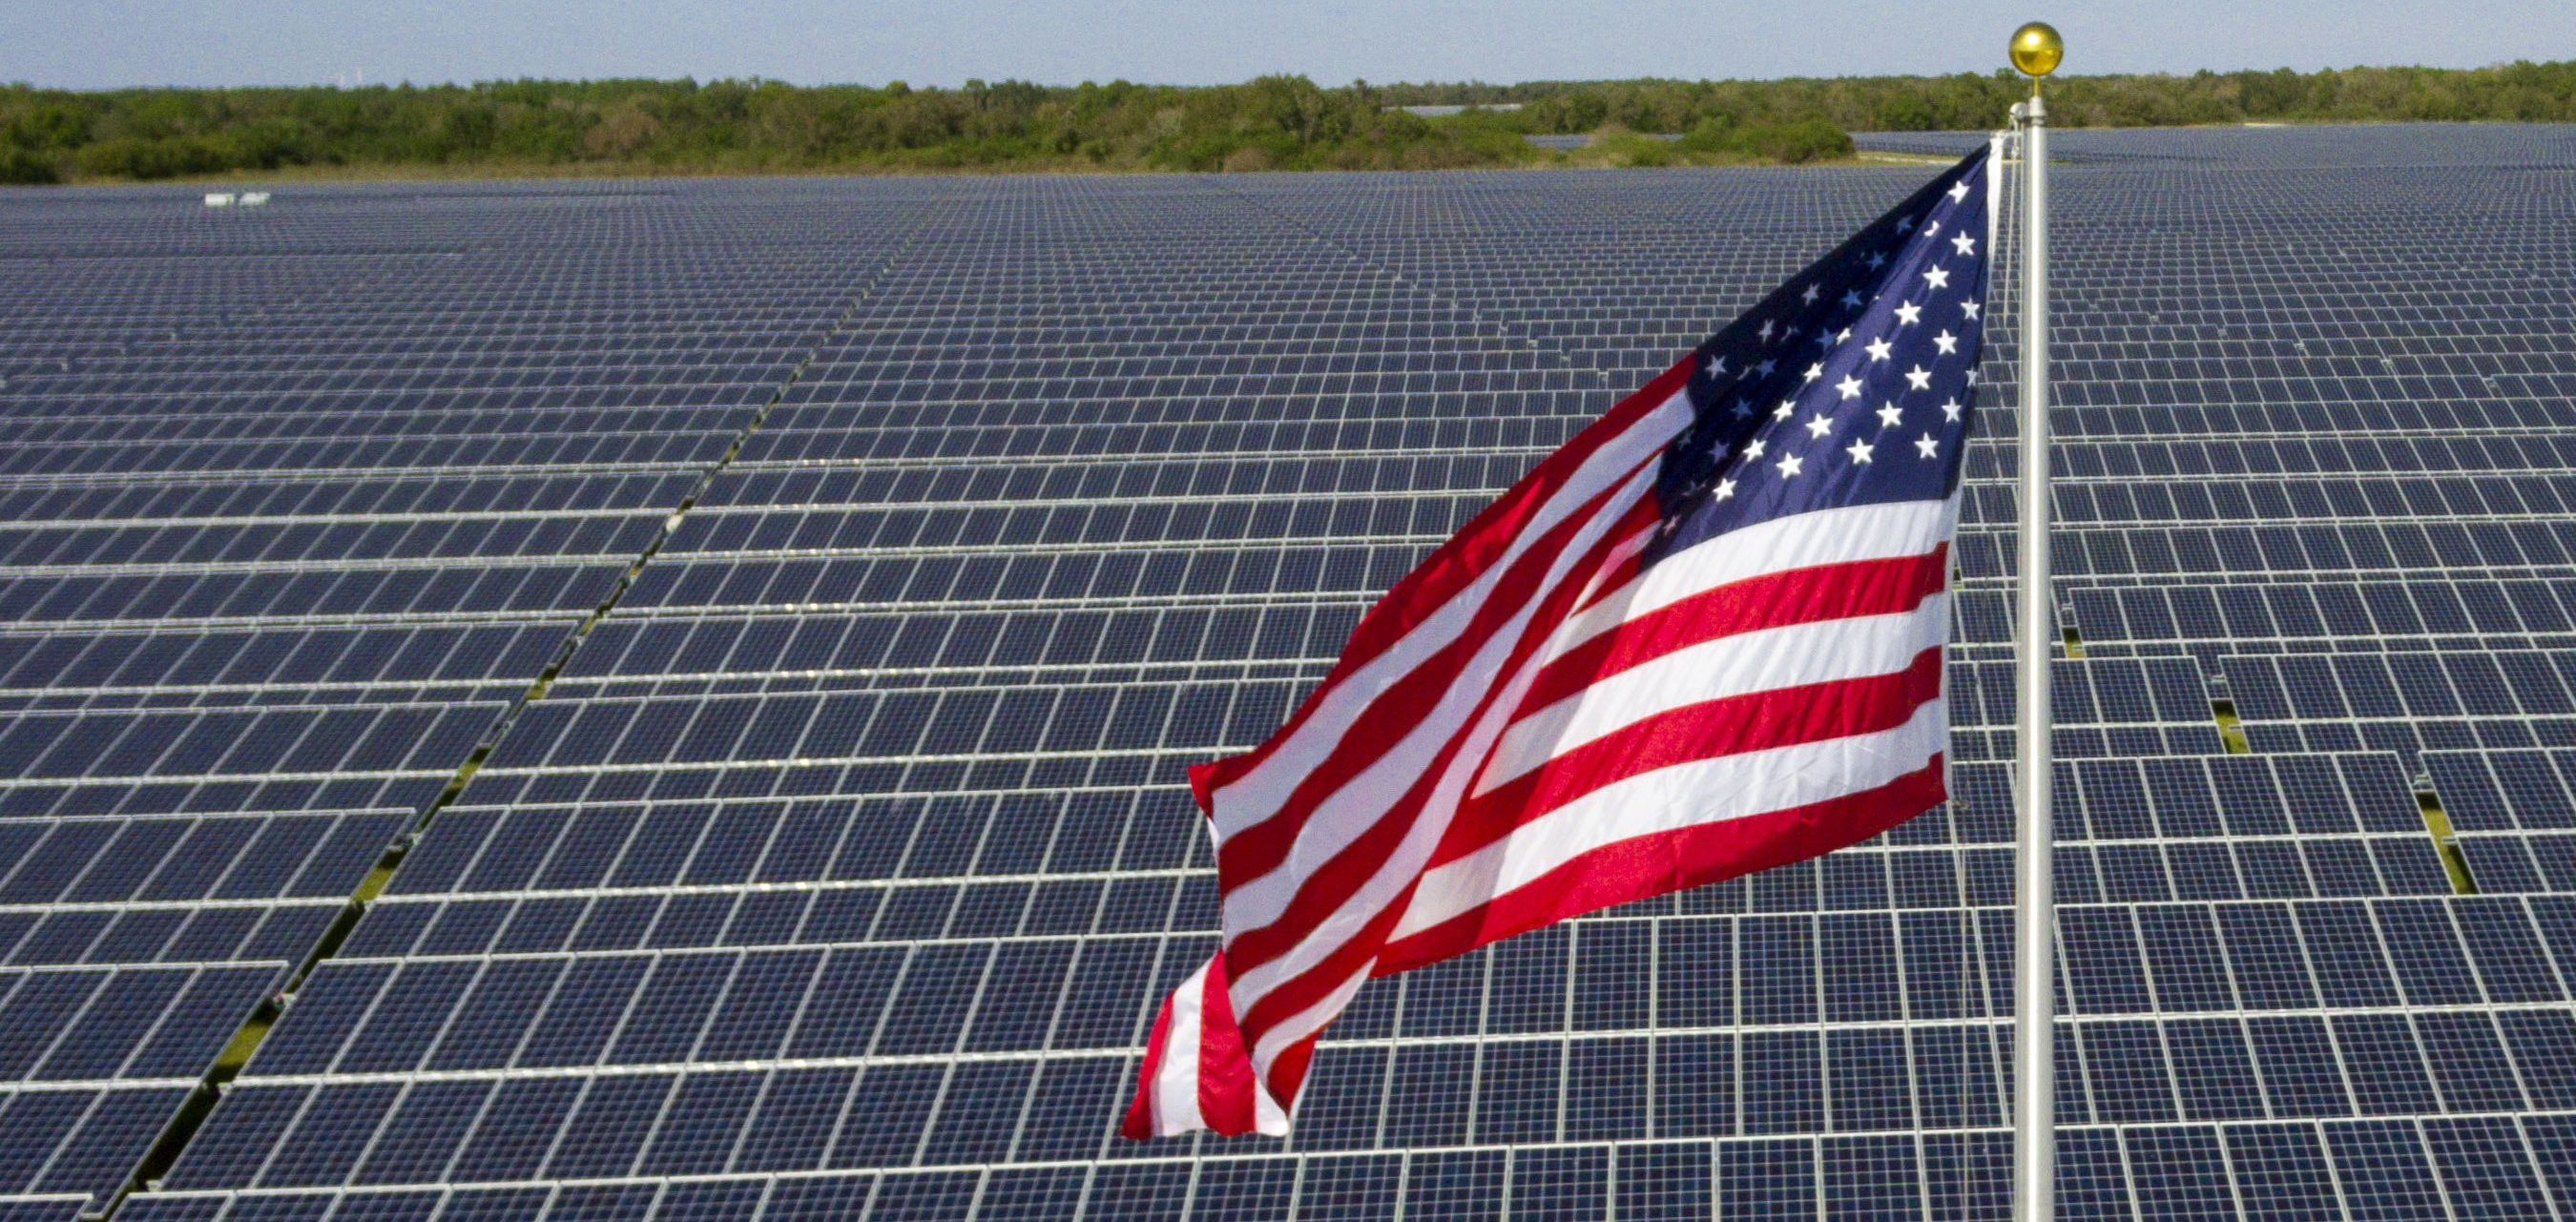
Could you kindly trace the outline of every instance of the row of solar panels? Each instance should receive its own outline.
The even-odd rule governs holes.
[[[2404,473],[2539,474],[2555,488],[2576,458],[2576,441],[2554,433],[2417,438],[2352,435],[2340,438],[2069,442],[2056,447],[2052,461],[2053,500],[2062,516],[2088,506],[2099,521],[2240,516],[2251,504],[2230,500],[2225,515],[2210,498],[2242,486],[2248,497],[2278,495],[2291,499],[2263,505],[2266,515],[2328,516],[2357,495],[2403,493],[2379,508],[2401,514],[2479,514],[2492,511],[2484,499],[2423,499],[2428,486],[2460,492],[2459,484],[2382,479]],[[1404,453],[1120,458],[1090,462],[867,465],[825,467],[734,464],[698,506],[848,506],[1227,496],[1299,496],[1326,493],[1414,494],[1450,490],[1487,492],[1517,479],[1538,454],[1434,450]],[[123,517],[115,501],[151,504],[170,516],[315,512],[429,512],[470,507],[456,502],[420,503],[409,483],[300,481],[267,489],[222,485],[198,491],[100,489],[56,510],[66,492],[0,494],[0,505],[45,506],[42,517]],[[471,508],[605,508],[613,494],[549,478],[477,488]],[[1975,498],[2002,494],[1988,520],[2011,521],[2009,485],[2014,465],[2008,449],[1971,447],[1967,475]],[[2140,475],[2338,475],[2330,480],[2178,485],[2135,482]],[[572,502],[538,505],[528,498],[576,489],[590,493]],[[763,424],[763,436],[783,429],[776,417]],[[386,496],[381,505],[349,498]]]
[[[671,473],[641,472],[576,475],[454,477],[429,474],[363,480],[290,478],[277,474],[255,479],[180,479],[67,485],[30,482],[0,487],[0,511],[13,523],[110,523],[124,520],[223,519],[250,517],[335,517],[365,515],[405,516],[529,512],[546,514],[673,505],[685,494],[687,477]]]
[[[431,1218],[523,1222],[543,1217],[644,1217],[821,1222],[863,1214],[884,1219],[1123,1217],[1233,1219],[1295,1201],[1299,1218],[1362,1222],[1398,1206],[1410,1217],[1608,1217],[1670,1219],[1809,1217],[1794,1205],[1865,1217],[1950,1217],[2003,1210],[2009,1179],[1993,1170],[2008,1148],[2002,1134],[1927,1134],[1903,1137],[1512,1147],[1405,1155],[1318,1155],[1314,1158],[1233,1158],[821,1178],[682,1178],[664,1183],[579,1183],[561,1188],[463,1188],[459,1191],[354,1191],[338,1216],[420,1222]],[[2126,1129],[2122,1132],[2072,1132],[2057,1154],[2073,1217],[2132,1217],[2135,1210],[2228,1217],[2314,1217],[2325,1200],[2367,1216],[2440,1222],[2457,1208],[2473,1217],[2545,1217],[2551,1191],[2568,1191],[2564,1176],[2539,1177],[2527,1162],[2534,1147],[2557,1159],[2576,1139],[2553,1120],[2466,1119]],[[339,1202],[329,1196],[280,1196],[228,1215],[314,1222]],[[172,1198],[138,1202],[134,1216],[154,1222],[212,1222],[224,1200]]]
[[[765,1219],[780,1222],[828,1222],[853,1216],[931,1222],[965,1216],[1015,1222],[1073,1217],[1223,1220],[1287,1213],[1324,1222],[1366,1222],[1397,1206],[1409,1217],[1801,1219],[1825,1209],[1838,1216],[1983,1216],[2008,1208],[2007,1137],[2002,1133],[1530,1146],[1397,1154],[1137,1161],[872,1176],[693,1178],[666,1181],[245,1198],[227,1217],[318,1222],[326,1213],[396,1222],[535,1222],[541,1218]],[[2069,1131],[2058,1152],[2065,1214],[2080,1217],[2182,1216],[2377,1217],[2413,1222],[2547,1216],[2551,1196],[2576,1189],[2558,1168],[2576,1147],[2576,1135],[2558,1118],[2185,1126]],[[211,1222],[225,1210],[223,1197],[170,1197],[136,1201],[132,1217],[145,1222]]]
[[[1426,488],[1407,493],[1254,493],[1223,498],[1135,497],[1067,502],[1002,492],[983,498],[952,494],[929,506],[838,505],[774,511],[724,510],[690,515],[673,545],[675,551],[811,551],[971,547],[1003,542],[1040,545],[1300,540],[1321,543],[1406,535],[1444,537],[1488,499],[1484,490],[1441,496]],[[2071,529],[2095,523],[2158,523],[2186,569],[2201,568],[2190,549],[2196,523],[2203,537],[2238,539],[2247,520],[2267,521],[2275,534],[2296,526],[2306,538],[2364,540],[2384,529],[2397,547],[2443,525],[2403,528],[2384,521],[2391,516],[2461,520],[2445,533],[2478,536],[2506,530],[2533,552],[2532,563],[2565,564],[2567,552],[2549,521],[2568,512],[2560,493],[2570,476],[2486,476],[2346,481],[2340,490],[2320,482],[2231,480],[2205,483],[2168,479],[2137,495],[2167,502],[2153,513],[2129,506],[2131,490],[2115,485],[2097,496],[2086,485],[2069,485],[2056,496]],[[397,520],[329,526],[319,523],[228,522],[161,527],[27,529],[0,534],[0,562],[37,565],[58,553],[114,564],[129,557],[181,563],[290,558],[338,550],[356,559],[396,555],[508,554],[547,549],[548,532],[526,520],[496,518]],[[2015,520],[2008,488],[1976,487],[1965,508],[1969,522],[2000,523]],[[602,518],[567,515],[548,519],[559,533]],[[2319,562],[2314,567],[2350,567],[2353,561]],[[2125,507],[2113,511],[2102,498],[2117,498]],[[2488,563],[2526,563],[2511,555]],[[2120,536],[2096,531],[2087,541]]]
[[[2394,654],[2301,654],[2237,667],[2243,711],[2262,717],[2420,716],[2568,713],[2568,664],[2553,651],[2501,648],[2483,652],[2412,652],[2509,637],[2560,637],[2572,630],[2566,581],[2466,581],[2073,588],[2071,623],[2095,651],[2226,637],[2237,645],[2335,638],[2340,649],[2399,649]],[[1277,602],[1262,606],[967,611],[821,618],[686,618],[615,621],[600,628],[574,665],[573,677],[913,671],[1329,659],[1357,614],[1354,604]],[[282,689],[261,702],[291,701],[299,688],[513,679],[534,674],[562,643],[560,629],[538,626],[281,626],[0,638],[0,691],[98,693],[84,703],[105,704],[107,690],[198,692],[196,704],[242,702],[257,688]],[[1959,640],[1974,643],[2006,640],[2009,608],[1993,593],[1959,593]],[[981,598],[1037,603],[1064,571],[996,562],[978,566],[1001,577]],[[686,568],[670,597],[697,604],[753,601],[705,578],[741,569]],[[2158,719],[2189,721],[2206,714],[2185,684],[2158,696]],[[92,599],[119,597],[148,585],[88,587]],[[441,603],[434,584],[404,591],[432,608]],[[2070,675],[2103,672],[2099,657]],[[951,586],[951,602],[977,597]],[[782,599],[787,605],[843,599]]]
[[[708,956],[504,960],[421,965],[394,987],[444,990],[451,1000],[424,1017],[418,1006],[386,1006],[374,999],[392,972],[357,962],[329,967],[268,1056],[274,1072],[295,1072],[314,1031],[330,1052],[366,1012],[384,1015],[358,1064],[383,1070],[382,1056],[439,1045],[450,1069],[485,1064],[496,1047],[531,1064],[562,1064],[558,1044],[578,1063],[600,1059],[612,1034],[632,1028],[645,1048],[679,1038],[696,1047],[704,1029],[725,1048],[809,1021],[823,1026],[807,1056],[850,1048],[849,1023],[875,1034],[856,1045],[873,1053],[885,1040],[956,1039],[952,1024],[896,1022],[896,1013],[975,1013],[977,990],[1004,970],[979,941],[938,949],[791,953],[787,959]],[[2147,908],[2132,931],[2124,909],[2070,910],[2066,943],[2072,998],[2081,1011],[2121,1013],[2148,1007],[2150,985],[2166,1011],[2326,1006],[2337,1009],[2398,1004],[2470,1006],[2557,1000],[2565,995],[2519,906],[2507,900],[2455,905],[2409,903]],[[1902,923],[1902,935],[1864,914],[1829,918],[1769,917],[1665,923],[1661,937],[1683,939],[1667,955],[1680,1025],[1814,1022],[1820,991],[1828,1021],[1893,1020],[1897,997],[1917,998],[1939,1017],[1958,1001],[1948,968],[1966,941],[1953,916],[1919,912]],[[1620,990],[1566,985],[1569,943],[1614,974],[1655,953],[1637,939],[1646,927],[1612,925],[1530,939],[1491,959],[1492,970],[1538,974],[1508,988],[1485,983],[1486,960],[1463,961],[1406,982],[1400,1011],[1425,1032],[1454,1031],[1463,1004],[1468,1033],[1622,1028],[1647,1016],[1620,1013]],[[2544,1090],[2568,1048],[2563,1013],[2543,1010],[2512,1026],[2514,1046]],[[1061,980],[1072,942],[1011,943],[1009,978]],[[1084,943],[1082,980],[1114,963],[1139,972],[1163,949],[1154,939]],[[1064,989],[1060,996],[1122,1029],[1135,1018],[1106,999],[1140,982],[1099,977],[1092,987]],[[1020,1007],[1006,1007],[981,1020],[1003,1047],[1035,1030]],[[1391,994],[1354,1017],[1350,1037],[1370,1039],[1400,1008]],[[691,997],[728,987],[747,982],[723,1012],[739,1020],[712,1025]],[[2574,909],[2534,904],[2564,959]],[[1742,961],[1742,1012],[1728,1008],[1724,964]],[[459,1027],[441,1016],[468,983],[490,1002],[457,1010]],[[814,984],[782,991],[764,963],[786,966]],[[2446,906],[2469,935],[2478,970],[2447,932]],[[1981,934],[1991,958],[2007,940],[1995,914]],[[1986,986],[2000,998],[2008,976],[1992,961]],[[1900,986],[1895,948],[1901,938],[1908,948],[1906,984]],[[673,1021],[620,1022],[639,1006]],[[2234,963],[2238,994],[2213,969],[2222,960]],[[879,1008],[890,991],[903,991],[907,1008]],[[1082,1026],[1048,1020],[1059,1041]],[[2430,1054],[2446,1069],[2462,1055],[2446,1050]],[[541,1007],[556,1017],[536,1027],[530,1015]],[[1125,1037],[1115,1028],[1100,1036],[1112,1048]],[[2373,1071],[2371,1090],[2387,1089],[2387,1076]],[[2381,1052],[2344,1054],[2350,1065]],[[2384,1022],[2356,1030],[2400,1031]],[[666,991],[635,989],[649,978]]]
[[[385,473],[425,469],[522,468],[554,466],[626,467],[659,465],[695,468],[721,453],[731,431],[711,423],[710,432],[602,433],[527,432],[431,439],[259,440],[204,443],[147,442],[130,445],[85,444],[15,446],[0,462],[0,475],[85,476],[106,480],[129,474],[232,472],[264,475],[283,470]]]
[[[388,243],[372,202],[314,228],[282,209],[269,229],[178,232],[148,210],[23,211],[13,199],[12,249],[113,257],[13,261],[0,271],[13,304],[0,334],[0,414],[10,420],[11,618],[46,630],[7,640],[8,668],[27,689],[83,690],[55,715],[18,716],[0,834],[10,857],[0,935],[10,946],[0,1042],[19,1090],[0,1092],[0,1178],[30,1217],[58,1218],[116,1188],[258,1004],[323,940],[348,896],[602,599],[849,299],[848,273],[883,247],[867,236],[792,255],[736,245],[729,260],[637,247],[580,265],[542,253],[608,237],[519,209],[407,217],[461,241],[446,259],[409,255],[444,239]],[[193,778],[101,786],[27,782],[102,767]],[[393,566],[367,556],[445,555],[476,564]],[[100,709],[118,704],[179,706],[100,721]],[[553,565],[491,564],[507,555],[570,557]],[[566,518],[561,510],[631,508],[634,514]],[[355,761],[410,770],[368,779]]]

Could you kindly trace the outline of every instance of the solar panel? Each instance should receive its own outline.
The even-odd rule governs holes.
[[[1214,943],[1214,880],[1182,769],[1260,740],[1322,675],[1367,602],[1540,453],[1919,180],[1919,169],[1571,174],[860,180],[309,188],[239,216],[141,188],[3,199],[0,505],[0,943],[0,1194],[44,1218],[96,1206],[141,1163],[158,1181],[119,1214],[135,1218],[1994,1217],[2006,1206],[2009,1133],[2012,410],[1986,402],[1960,531],[1951,804],[1845,854],[1593,916],[1369,987],[1324,1042],[1289,1139],[1116,1140],[1150,1008]],[[2563,406],[2576,381],[2567,299],[2563,130],[2506,126],[2061,134],[2058,770],[2061,1174],[2068,1216],[2541,1217],[2576,1209],[2576,693]],[[251,1015],[275,1017],[201,1124],[145,1154]],[[1866,139],[1871,146],[1948,151],[1973,136]]]
[[[13,200],[4,271],[12,304],[0,333],[7,528],[0,533],[0,703],[11,709],[0,766],[0,1026],[10,1031],[0,1117],[11,1151],[0,1189],[64,1216],[123,1185],[229,1045],[352,913],[350,901],[642,554],[776,385],[822,306],[774,291],[764,308],[738,305],[757,258],[702,271],[661,253],[615,254],[650,234],[616,224],[631,195],[530,195],[521,209],[491,211],[451,192],[318,190],[267,227],[203,228],[150,192]]]

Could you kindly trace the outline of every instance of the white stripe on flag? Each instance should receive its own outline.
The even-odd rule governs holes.
[[[1616,674],[1593,680],[1587,687],[1513,723],[1473,791],[1477,797],[1546,763],[1550,759],[1647,718],[1692,705],[1765,691],[1903,672],[1926,649],[1939,648],[1947,634],[1944,597],[1932,594],[1910,611],[1782,626],[1723,637],[1678,650]]]
[[[1495,694],[1465,733],[1429,798],[1407,826],[1405,838],[1373,877],[1286,954],[1244,975],[1256,978],[1261,991],[1242,1001],[1245,1006],[1303,974],[1339,949],[1417,880],[1452,821],[1465,790],[1542,666],[1533,656],[1501,683],[1487,688]],[[1337,1011],[1317,1004],[1252,1037],[1253,1059],[1265,1075],[1277,1054],[1328,1023]],[[1549,589],[1561,584],[1571,566],[1621,520],[1634,499],[1623,491],[1586,524],[1582,537],[1566,549],[1544,583]],[[1532,608],[1526,608],[1504,629],[1497,632],[1477,658],[1483,670],[1495,670],[1523,638]],[[1646,495],[1657,472],[1650,464],[1631,483],[1637,497]],[[1484,651],[1496,654],[1486,663]]]
[[[1569,622],[1548,648],[1548,661],[1629,620],[1735,582],[1808,567],[1922,555],[1950,537],[1956,496],[1945,502],[1905,501],[1832,508],[1772,519],[1720,535],[1668,555]]]
[[[1534,598],[1460,673],[1459,684],[1497,693],[1462,742],[1432,796],[1406,829],[1406,837],[1369,880],[1286,953],[1236,976],[1232,995],[1239,1015],[1338,951],[1419,877],[1447,832],[1459,803],[1538,672],[1564,649],[1553,639],[1502,683],[1491,673],[1519,638],[1538,599]],[[1670,604],[1702,589],[1792,568],[1923,554],[1943,540],[1956,505],[1951,502],[1900,502],[1800,514],[1729,533],[1676,554],[1647,571],[1647,578],[1701,552],[1712,552],[1684,576],[1652,591],[1654,608]],[[1255,929],[1279,918],[1301,883],[1332,855],[1309,848],[1329,845],[1335,853],[1385,815],[1385,799],[1366,807],[1367,822],[1328,813],[1344,794],[1373,787],[1383,793],[1389,782],[1369,783],[1382,759],[1309,817],[1288,860],[1264,877],[1224,895],[1228,930]],[[1247,1034],[1255,1063],[1265,1075],[1276,1055],[1331,1019],[1334,1010],[1311,1007],[1313,1026],[1287,1021]],[[1462,709],[1426,718],[1406,741],[1421,737],[1429,748],[1392,788],[1399,795],[1452,733]],[[1602,508],[1580,544],[1569,545],[1543,585],[1550,589],[1565,579],[1564,567],[1634,502],[1624,492]],[[1259,920],[1239,920],[1235,900],[1261,885],[1271,906]],[[1424,905],[1418,894],[1394,936],[1411,932]],[[1930,644],[1939,644],[1947,624],[1946,609],[1930,620]],[[1639,472],[1635,492],[1643,496],[1654,467]],[[1892,549],[1897,541],[1920,544],[1911,550]],[[1783,809],[1803,802],[1784,802],[1764,809]],[[1217,794],[1220,811],[1230,789]]]
[[[1652,487],[1657,469],[1651,464],[1637,470],[1566,543],[1531,597],[1486,638],[1454,678],[1436,706],[1387,751],[1316,806],[1304,820],[1290,850],[1277,867],[1226,892],[1223,902],[1224,925],[1230,932],[1260,928],[1280,919],[1296,895],[1300,884],[1376,824],[1433,762],[1495,685],[1497,674],[1515,649],[1546,592],[1565,582],[1569,572]],[[1326,953],[1360,930],[1427,859],[1445,827],[1451,807],[1432,805],[1410,822],[1407,837],[1379,875],[1393,884],[1373,883],[1316,928],[1300,949],[1321,944]],[[1233,994],[1246,1009],[1287,973],[1301,972],[1321,956],[1291,954],[1251,968],[1235,978]],[[1230,786],[1216,794],[1219,814],[1228,809],[1236,789]]]
[[[1402,938],[1458,916],[1530,882],[1581,854],[1636,837],[1794,808],[1873,788],[1925,767],[1946,746],[1946,702],[1935,698],[1922,704],[1906,723],[1886,731],[1702,760],[1634,775],[1573,800],[1476,852],[1427,871],[1393,937]]]
[[[1154,1119],[1157,1136],[1172,1136],[1208,1127],[1200,1111],[1199,1069],[1202,1059],[1202,1019],[1207,978],[1216,961],[1212,958],[1171,994],[1171,1016],[1154,1090]]]
[[[1488,593],[1517,559],[1544,534],[1601,491],[1615,485],[1693,421],[1694,415],[1687,392],[1682,390],[1592,453],[1474,582],[1458,592],[1383,653],[1347,676],[1319,703],[1290,739],[1223,791],[1214,818],[1220,839],[1229,838],[1278,814],[1298,784],[1333,753],[1352,722],[1389,686],[1460,635],[1483,607]]]
[[[1261,1097],[1267,1101],[1266,1071],[1279,1054],[1307,1035],[1319,1030],[1333,1020],[1371,976],[1375,963],[1373,959],[1307,1009],[1279,1021],[1250,1048],[1248,1055],[1263,1072],[1256,1074],[1256,1080],[1266,1083]]]

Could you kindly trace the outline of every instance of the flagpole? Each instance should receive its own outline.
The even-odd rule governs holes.
[[[2036,21],[2017,30],[2010,45],[2014,65],[2033,78],[2032,96],[2020,106],[2024,205],[2020,444],[2020,599],[2018,740],[2020,796],[2017,855],[2015,1077],[2015,1222],[2051,1222],[2055,1215],[2054,1152],[2052,713],[2049,669],[2057,627],[2050,577],[2049,431],[2047,385],[2047,170],[2046,111],[2039,84],[2062,58],[2062,42],[2054,29]]]

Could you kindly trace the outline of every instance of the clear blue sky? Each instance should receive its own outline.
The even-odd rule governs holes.
[[[2068,73],[2405,64],[2464,67],[2517,59],[2576,59],[2576,0],[1930,0],[1416,0],[1407,4],[1355,0],[523,0],[8,0],[0,5],[0,79],[57,87],[467,81],[508,77],[761,76],[797,82],[956,84],[968,78],[1216,83],[1272,72],[1302,72],[1321,83],[1641,77],[1726,78],[1987,71],[1999,65],[2005,34],[2032,16],[2054,21],[2069,38]]]

